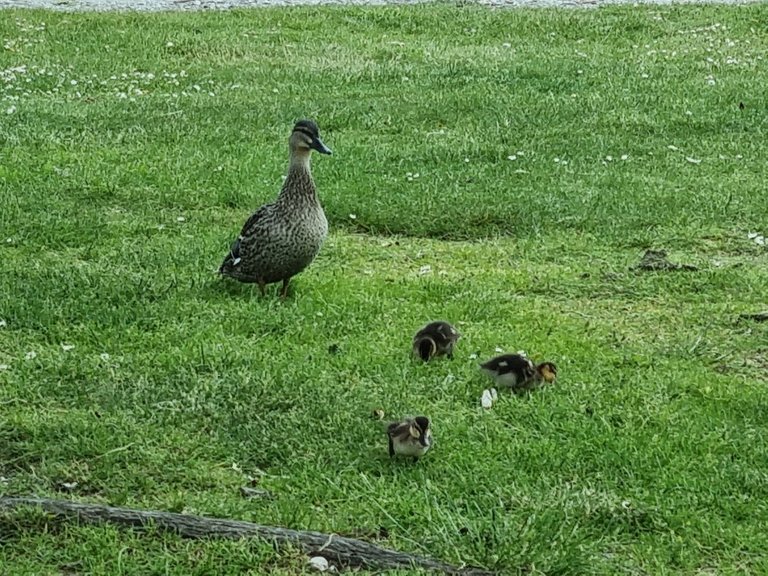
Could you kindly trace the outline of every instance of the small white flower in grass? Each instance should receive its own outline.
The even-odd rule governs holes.
[[[174,46],[173,42],[168,41],[166,44],[166,47],[169,48],[170,48]]]
[[[692,111],[688,110],[686,110],[685,113],[688,116],[692,116]]]
[[[419,271],[419,275],[426,275],[432,272],[430,271],[432,270],[430,265],[425,265],[420,267]]]
[[[198,92],[202,89],[201,88],[199,85],[196,84],[191,87]],[[276,92],[277,90],[278,89],[274,89],[273,92]]]
[[[506,42],[502,44],[502,47],[507,48],[511,48],[511,43]]]
[[[74,345],[68,344],[61,344],[61,347],[64,352],[67,352],[72,350],[76,347]]]
[[[272,91],[273,93],[277,93],[280,91],[276,88],[273,88]]]
[[[741,159],[744,157],[740,154],[738,154],[734,157],[737,159]]]
[[[356,214],[352,213],[350,214],[349,215],[349,219],[354,220],[357,218]]]
[[[469,163],[470,161],[471,160],[467,157],[465,157],[464,160],[465,163]]]
[[[701,160],[699,159],[694,158],[690,157],[686,157],[686,161],[690,163],[695,164],[697,165],[701,163]]]
[[[555,163],[559,163],[561,162],[560,158],[556,157],[555,159],[554,157],[554,161]]]
[[[6,320],[2,319],[0,319],[0,328],[4,328],[8,325],[7,324]]]
[[[0,364],[0,371],[5,371],[10,369],[10,366],[6,364]]]
[[[667,148],[672,151],[679,151],[679,148],[673,145],[668,145]]]
[[[624,500],[621,502],[621,506],[625,509],[629,509],[631,506],[631,502],[628,500]]]
[[[517,158],[517,156],[515,155],[511,155],[506,158],[511,161],[515,161]]]
[[[579,69],[577,71],[578,76],[579,75],[583,74],[583,70]]]
[[[716,81],[714,77],[713,76],[709,76],[706,78],[707,84],[711,86],[716,84]]]
[[[610,155],[607,155],[605,158],[606,161],[611,162],[613,159],[614,158]]]
[[[6,243],[8,244],[12,244],[13,242],[13,238],[10,238],[10,237],[6,239]]]
[[[104,352],[99,355],[99,356],[102,361],[106,362],[110,360],[110,356],[108,353]]]
[[[503,348],[497,346],[495,349],[495,352],[500,353],[504,352],[503,351]]]
[[[623,162],[624,161],[628,160],[629,156],[627,154],[623,154],[620,158]]]
[[[35,359],[37,355],[35,351],[30,351],[25,354],[25,360],[30,360]]]
[[[469,355],[469,359],[474,360],[478,358],[478,354],[477,353],[473,353]]]
[[[78,83],[78,81],[73,79],[73,80],[70,81],[70,83],[72,86],[76,86]]]
[[[646,73],[642,73],[640,78],[647,79],[649,78],[649,74]]]
[[[187,219],[183,216],[180,216],[176,218],[177,223],[178,222],[185,222],[186,220]]]
[[[5,110],[7,111],[5,111],[7,115],[11,115],[15,113],[17,110],[18,109],[14,106],[10,106],[10,107]]]

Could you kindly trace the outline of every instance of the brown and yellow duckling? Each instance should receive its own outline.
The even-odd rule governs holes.
[[[528,358],[520,354],[503,354],[485,362],[480,367],[483,372],[494,380],[499,387],[506,387],[515,391],[525,391],[539,387],[545,383],[552,383],[556,380],[557,368],[553,362],[544,362],[536,365]]]
[[[445,321],[434,321],[421,328],[416,334],[413,339],[412,350],[414,355],[426,363],[433,358],[441,356],[445,356],[452,360],[454,347],[462,335],[449,323]]]
[[[433,442],[429,419],[424,416],[418,416],[414,418],[407,418],[402,421],[390,423],[387,428],[387,432],[390,458],[396,455],[401,455],[411,457],[416,461],[425,454],[430,448]]]

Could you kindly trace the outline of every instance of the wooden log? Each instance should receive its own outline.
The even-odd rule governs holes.
[[[249,522],[156,511],[148,511],[69,501],[30,497],[0,497],[0,511],[9,511],[24,507],[34,507],[62,518],[76,520],[91,524],[112,523],[117,525],[134,527],[155,526],[160,529],[174,532],[186,538],[217,538],[236,539],[252,537],[270,542],[277,547],[293,546],[312,556],[319,555],[338,565],[378,570],[404,568],[420,568],[460,576],[493,576],[493,572],[477,568],[455,566],[425,557],[383,548],[361,540],[330,534],[259,525]]]

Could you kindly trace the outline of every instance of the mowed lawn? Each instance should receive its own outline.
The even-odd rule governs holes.
[[[768,6],[625,7],[595,10],[499,10],[447,4],[409,7],[267,9],[213,13],[97,14],[0,10],[0,491],[223,517],[361,537],[389,547],[511,574],[760,574],[768,572],[768,324],[739,317],[768,309],[768,247],[768,163]],[[252,541],[210,542],[59,522],[31,510],[0,515],[0,574],[300,574],[307,558]],[[333,156],[314,156],[313,172],[333,231],[317,260],[294,284],[287,302],[215,276],[215,271],[250,211],[277,195],[287,163],[287,139],[295,119],[314,117]],[[486,381],[476,366],[499,351],[524,351],[558,364],[558,384],[522,398],[504,392],[489,412],[479,406]],[[437,446],[418,463],[388,460],[383,425],[369,416],[378,407],[391,418],[424,413],[432,418]],[[415,329],[432,319],[452,320],[463,334],[454,359],[420,365],[408,358]],[[646,249],[666,250],[671,261],[698,269],[650,273],[634,269]],[[245,500],[238,489],[254,483],[274,498]]]

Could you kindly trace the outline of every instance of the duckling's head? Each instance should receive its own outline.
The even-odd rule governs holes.
[[[322,141],[319,136],[319,132],[317,124],[313,120],[304,119],[298,121],[295,125],[289,140],[289,146],[292,153],[309,154],[311,150],[315,150],[323,154],[332,154],[332,152]]]
[[[434,339],[427,336],[423,336],[416,339],[414,343],[414,353],[418,355],[424,362],[428,362],[436,353],[437,349]]]
[[[555,381],[557,374],[557,369],[554,363],[550,362],[543,362],[537,366],[536,370],[540,378],[546,382],[551,383]]]
[[[431,435],[430,428],[430,422],[428,418],[424,416],[418,416],[414,418],[410,432],[413,437],[419,440],[420,443],[425,446],[429,445],[429,439]]]

